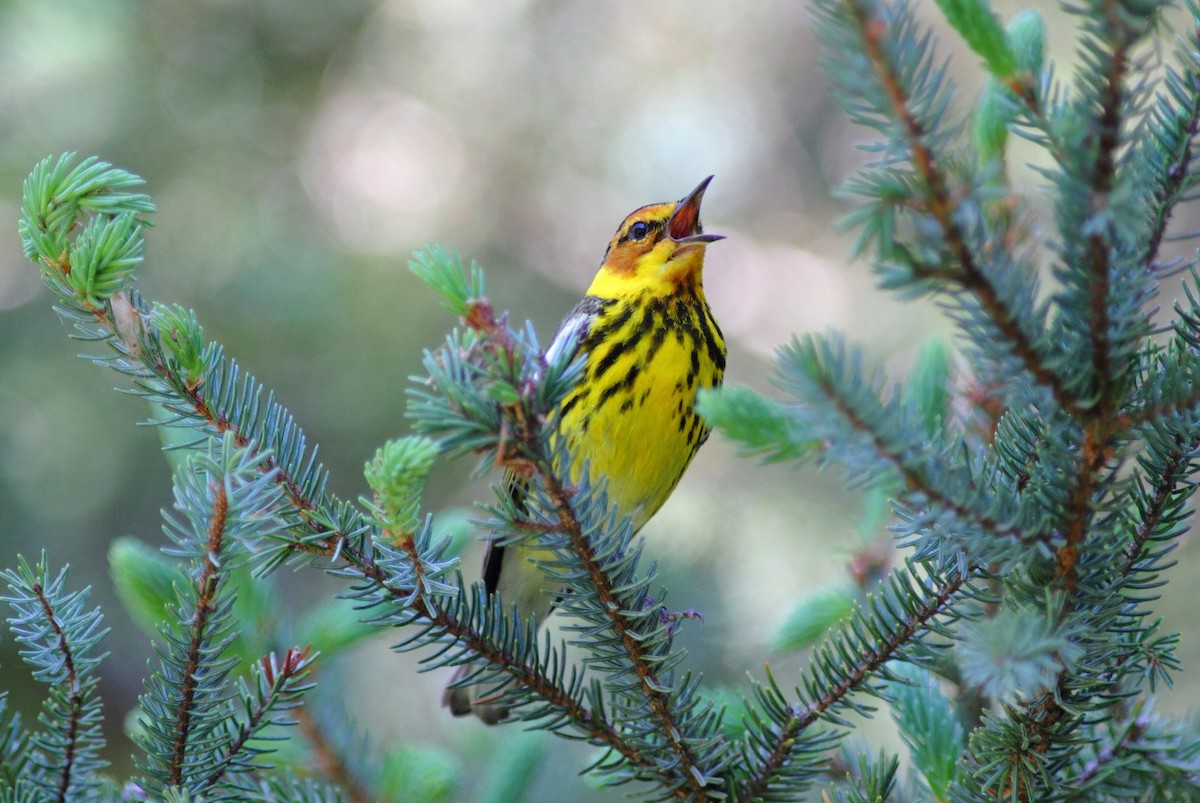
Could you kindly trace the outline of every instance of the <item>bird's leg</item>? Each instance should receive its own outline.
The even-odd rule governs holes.
[[[673,636],[683,622],[689,620],[695,620],[703,624],[704,620],[702,613],[694,609],[687,609],[677,612],[668,611],[665,606],[659,606],[659,616],[662,623],[668,630],[669,634]],[[657,601],[652,597],[647,596],[643,609],[648,609],[658,605]]]

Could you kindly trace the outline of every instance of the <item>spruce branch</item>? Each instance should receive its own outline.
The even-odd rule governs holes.
[[[146,682],[146,693],[141,696],[141,734],[137,737],[145,753],[137,762],[143,773],[142,786],[157,795],[169,789],[186,789],[193,793],[212,788],[232,772],[249,771],[259,750],[247,744],[240,734],[228,678],[239,661],[230,651],[236,637],[231,576],[254,547],[280,525],[275,516],[282,500],[271,475],[260,473],[259,459],[237,446],[228,434],[203,453],[193,453],[175,477],[175,515],[164,513],[164,531],[173,545],[164,551],[187,562],[176,588],[177,599],[160,631],[165,644],[159,648],[159,664]],[[295,695],[273,702],[277,706],[294,702]]]
[[[1065,504],[1062,531],[1064,536],[1063,543],[1055,550],[1055,578],[1069,592],[1074,591],[1077,584],[1077,565],[1084,539],[1089,532],[1097,475],[1105,458],[1106,444],[1095,426],[1085,429],[1083,442],[1076,468],[1073,485]]]
[[[82,338],[105,344],[115,356],[97,356],[96,361],[134,377],[137,392],[169,409],[173,417],[164,424],[197,430],[194,446],[226,435],[238,449],[244,449],[259,472],[278,486],[287,504],[279,512],[296,535],[286,543],[290,552],[333,558],[353,574],[373,582],[395,602],[413,605],[417,614],[450,631],[463,629],[456,618],[439,613],[428,597],[394,585],[369,554],[370,525],[358,514],[324,492],[326,476],[290,415],[232,362],[226,362],[219,346],[207,344],[193,315],[177,308],[151,307],[135,292],[122,291],[113,296],[122,300],[134,325],[119,325],[111,303],[94,304],[67,284],[51,284],[60,294],[60,313],[75,324]],[[124,196],[115,190],[141,181],[90,159],[71,172],[69,153],[53,164],[46,159],[28,179],[22,233],[29,253],[46,263],[50,270],[62,272],[72,244],[67,235],[76,228],[76,217],[91,209],[145,212],[152,208],[145,196]],[[571,695],[537,678],[537,667],[521,664],[515,656],[493,651],[496,661],[518,661],[517,674],[564,705]],[[468,630],[459,633],[467,642],[486,653],[484,634]],[[566,707],[587,728],[591,716],[575,704]],[[612,732],[598,726],[593,734],[603,741],[619,741]],[[86,198],[88,203],[63,204],[69,198]],[[107,199],[101,208],[96,198]]]
[[[948,0],[939,4],[991,73],[987,155],[960,146],[947,69],[904,2],[821,0],[820,21],[849,114],[883,133],[872,164],[851,188],[864,197],[862,243],[874,242],[884,286],[939,296],[966,341],[971,370],[993,398],[982,430],[885,387],[837,338],[804,341],[783,354],[780,385],[799,400],[776,404],[746,393],[714,395],[701,406],[759,456],[843,463],[850,478],[894,495],[897,542],[908,561],[819,648],[794,693],[782,691],[769,669],[738,728],[700,696],[673,638],[676,622],[649,593],[655,569],[639,570],[640,544],[610,507],[601,481],[568,468],[552,416],[578,368],[546,360],[531,329],[513,331],[485,298],[482,271],[437,248],[416,256],[417,269],[467,326],[425,359],[430,378],[413,393],[409,411],[423,437],[387,445],[372,468],[374,499],[357,506],[326,492],[326,473],[288,412],[205,336],[192,312],[145,303],[130,286],[141,252],[149,200],[125,192],[139,180],[95,161],[46,160],[27,181],[22,239],[78,336],[106,350],[96,361],[130,376],[135,392],[163,408],[184,452],[241,454],[223,516],[229,524],[236,489],[252,486],[261,521],[209,549],[222,498],[219,485],[189,486],[178,552],[193,568],[174,616],[208,630],[202,648],[186,626],[165,634],[161,668],[147,685],[147,754],[174,771],[145,785],[167,800],[203,793],[253,800],[341,795],[285,775],[263,778],[261,757],[306,685],[288,652],[277,670],[261,663],[238,699],[228,682],[229,570],[252,555],[264,574],[285,563],[311,563],[337,577],[374,627],[402,628],[397,650],[420,650],[428,668],[459,666],[518,721],[605,748],[592,769],[608,784],[634,780],[664,798],[793,800],[818,779],[850,727],[849,714],[872,714],[875,697],[910,706],[895,659],[934,670],[957,685],[972,737],[963,748],[945,701],[918,700],[931,732],[950,734],[920,759],[930,789],[952,799],[1186,798],[1195,795],[1200,742],[1193,730],[1147,714],[1142,697],[1178,672],[1177,635],[1161,631],[1152,606],[1188,522],[1200,447],[1200,302],[1178,307],[1170,343],[1155,345],[1147,308],[1163,270],[1159,255],[1174,209],[1196,191],[1193,147],[1200,111],[1195,22],[1152,103],[1148,60],[1138,56],[1159,3],[1099,0],[1071,10],[1084,20],[1077,79],[1060,86],[1042,64],[1040,18],[1003,31],[984,0]],[[531,546],[571,620],[559,644],[457,574],[457,563],[420,508],[424,472],[443,455],[471,455],[514,478],[489,508],[500,543]],[[1019,125],[1055,159],[1046,171],[1058,234],[1042,235],[1035,204],[1022,204],[1004,172],[1005,137]],[[828,793],[844,801],[907,794],[890,758],[842,761],[849,780]],[[377,790],[331,747],[329,775],[364,800]],[[1036,277],[1044,251],[1053,252],[1054,294],[1040,295]],[[183,720],[188,733],[180,760],[171,727]],[[565,660],[568,645],[586,653],[578,668]],[[186,690],[190,702],[164,696],[168,687]]]
[[[737,790],[736,800],[778,800],[798,792],[817,771],[820,753],[832,745],[838,737],[824,733],[809,738],[804,732],[821,719],[846,728],[849,724],[837,713],[844,708],[862,713],[867,709],[847,698],[856,691],[880,694],[874,686],[886,678],[885,663],[902,655],[919,633],[932,633],[942,629],[935,619],[949,615],[956,599],[968,588],[970,577],[957,572],[941,580],[923,580],[911,570],[893,572],[877,596],[869,597],[865,608],[859,609],[817,653],[801,689],[797,689],[798,702],[789,702],[773,683],[770,691],[757,687],[756,692],[772,715],[768,722],[758,723],[744,749],[749,772]],[[813,753],[814,763],[802,762],[797,753]]]
[[[1064,289],[1055,297],[1059,311],[1054,327],[1067,357],[1076,367],[1071,380],[1072,391],[1087,402],[1077,413],[1087,427],[1100,429],[1094,434],[1100,445],[1110,437],[1111,417],[1130,395],[1131,365],[1151,327],[1145,304],[1156,291],[1156,276],[1144,268],[1147,242],[1153,239],[1154,193],[1146,193],[1146,185],[1157,180],[1161,152],[1150,156],[1137,141],[1156,129],[1145,108],[1151,95],[1145,57],[1136,58],[1133,50],[1152,28],[1147,19],[1122,13],[1117,2],[1095,2],[1084,20],[1079,54],[1087,69],[1079,72],[1070,101],[1057,110],[1058,127],[1066,133],[1069,149],[1057,172],[1046,172],[1056,188],[1055,213],[1058,230],[1056,276]]]
[[[1137,389],[1127,404],[1112,417],[1113,438],[1134,438],[1165,425],[1176,429],[1181,437],[1188,438],[1200,407],[1200,301],[1194,288],[1200,275],[1193,275],[1192,280],[1182,284],[1188,304],[1176,303],[1173,339],[1164,349],[1149,343],[1144,350],[1141,361],[1144,376],[1140,377]]]
[[[1041,533],[1024,531],[1007,512],[1000,518],[970,504],[982,496],[969,480],[954,478],[955,491],[946,490],[932,477],[946,472],[933,470],[929,455],[940,450],[930,445],[927,433],[908,427],[908,411],[891,401],[883,402],[877,394],[882,381],[878,376],[865,375],[861,366],[865,359],[859,350],[847,347],[839,337],[818,338],[810,335],[794,341],[779,353],[780,367],[775,383],[810,405],[796,411],[804,425],[802,438],[826,444],[825,453],[846,464],[848,469],[871,482],[880,482],[887,471],[898,478],[913,505],[930,504],[945,511],[956,520],[985,532],[992,537],[1024,544],[1042,538]],[[1004,498],[992,491],[992,505],[1003,505]],[[825,410],[837,417],[833,422],[823,418]]]
[[[413,626],[416,632],[397,645],[395,649],[411,649],[441,643],[444,647],[426,663],[429,668],[464,661],[468,655],[505,675],[518,687],[535,696],[550,722],[548,728],[584,736],[590,743],[606,747],[647,773],[659,769],[653,758],[642,753],[594,707],[585,704],[579,679],[565,680],[562,676],[566,666],[558,651],[533,649],[536,642],[525,625],[519,624],[504,631],[510,638],[496,639],[497,626],[504,621],[504,611],[484,596],[481,588],[456,591],[453,597],[433,596],[425,583],[400,584],[380,563],[350,546],[340,550],[343,561],[327,569],[334,575],[363,582],[351,596],[365,606],[383,605],[398,612],[382,614],[381,623]],[[401,541],[400,546],[408,558],[403,565],[411,567],[412,554],[421,555],[422,565],[427,565],[430,533],[428,521],[414,539]],[[293,540],[289,545],[321,555],[328,554],[323,547]]]
[[[919,183],[917,187],[922,207],[941,231],[945,250],[953,260],[953,266],[909,264],[916,278],[946,283],[969,292],[1034,381],[1048,389],[1063,410],[1083,409],[1083,401],[1071,393],[1061,375],[1055,369],[1021,319],[983,269],[961,221],[972,217],[955,195],[944,168],[949,159],[941,157],[932,144],[946,137],[935,126],[946,101],[934,101],[923,95],[936,95],[942,82],[941,72],[929,79],[927,67],[897,62],[896,42],[903,38],[914,48],[918,47],[910,13],[906,8],[881,10],[873,0],[825,0],[817,5],[823,24],[819,30],[828,48],[851,47],[864,56],[871,70],[844,73],[831,69],[855,100],[846,104],[854,115],[865,122],[876,119],[887,121],[879,126],[887,133],[902,143]],[[872,82],[869,94],[849,82],[853,79]],[[899,50],[912,58],[903,46]],[[871,109],[867,118],[864,107]]]
[[[1046,303],[1013,285],[1011,268],[1025,263],[1005,236],[1008,217],[977,211],[1006,188],[1001,179],[981,182],[956,160],[953,127],[928,110],[943,108],[944,78],[905,4],[848,0],[821,5],[821,28],[851,117],[884,133],[880,160],[850,185],[869,205],[855,217],[877,249],[886,285],[904,289],[966,291],[979,306],[954,308],[954,321],[973,342],[981,373],[1007,388],[994,429],[984,442],[947,440],[972,454],[973,471],[953,481],[957,460],[919,472],[925,453],[947,454],[944,443],[917,444],[912,416],[863,392],[861,377],[845,370],[813,371],[802,399],[820,412],[804,412],[809,419],[838,415],[842,426],[826,428],[827,456],[847,464],[852,476],[872,476],[883,455],[913,498],[898,497],[903,536],[919,556],[944,564],[952,545],[967,544],[969,561],[999,573],[997,597],[1014,605],[1012,617],[1047,627],[1029,627],[1025,654],[1009,656],[1018,675],[1037,668],[1047,686],[992,717],[968,753],[971,776],[980,793],[1028,800],[1056,787],[1055,773],[1082,722],[1079,711],[1116,703],[1137,683],[1169,678],[1174,643],[1146,621],[1144,589],[1153,588],[1186,515],[1197,417],[1195,311],[1181,311],[1173,344],[1163,352],[1147,344],[1151,331],[1146,305],[1156,290],[1153,264],[1172,208],[1187,197],[1196,124],[1194,53],[1181,51],[1181,75],[1167,69],[1165,90],[1150,104],[1152,82],[1134,50],[1152,28],[1150,12],[1103,0],[1070,9],[1083,18],[1082,67],[1066,101],[1044,72],[1041,85],[1007,86],[1026,102],[1026,119],[1056,159],[1056,169],[1044,171],[1054,188],[1059,258],[1054,274],[1062,288]],[[920,510],[922,474],[937,481],[925,498],[935,509],[948,500],[963,525],[973,526],[960,507],[978,511],[969,489],[1012,495],[997,519],[1023,533],[1024,554],[1003,548],[1003,539],[956,539],[934,512]],[[957,1],[942,8],[1002,84],[1010,64],[997,25],[983,4]],[[1012,382],[1009,357],[1049,393],[1045,399]],[[1003,104],[987,111],[1006,130],[1017,117]],[[1005,132],[988,130],[986,145],[1001,156]],[[1004,640],[993,634],[973,637],[981,645]],[[1140,470],[1129,475],[1128,458],[1137,457]],[[1000,336],[1006,355],[988,337]]]
[[[93,673],[106,654],[95,654],[96,647],[109,630],[103,627],[99,608],[87,609],[91,589],[70,592],[66,589],[67,569],[53,576],[44,552],[36,566],[19,557],[17,568],[0,573],[10,592],[0,598],[14,610],[7,620],[19,645],[22,660],[32,667],[34,678],[50,687],[39,720],[44,729],[34,733],[30,740],[33,771],[26,779],[42,799],[65,801],[97,793],[99,782],[96,772],[108,763],[98,756],[105,742],[101,731],[102,711],[96,688],[100,679]]]
[[[583,564],[613,628],[619,636],[629,662],[657,721],[658,733],[665,736],[678,764],[671,771],[678,776],[675,787],[671,791],[698,801],[710,800],[705,787],[720,783],[720,776],[708,777],[697,757],[692,741],[698,739],[709,740],[691,732],[686,716],[677,711],[671,690],[672,685],[660,670],[660,661],[645,650],[645,625],[633,621],[625,609],[609,575],[585,534],[584,529],[575,514],[567,489],[550,464],[539,437],[540,433],[527,431],[524,435],[532,452],[539,454],[534,463],[558,517],[557,530],[567,536],[577,557]]]
[[[398,547],[406,556],[401,569],[410,575],[404,583],[369,554],[380,549],[379,541],[364,550],[341,543],[340,548],[317,542],[289,540],[288,547],[317,556],[340,555],[327,570],[335,576],[360,582],[351,595],[365,607],[381,605],[390,610],[379,618],[380,624],[413,626],[416,632],[397,645],[395,649],[412,649],[442,643],[442,649],[426,663],[429,668],[464,661],[468,655],[507,676],[513,684],[536,697],[549,720],[549,729],[581,735],[593,744],[606,747],[646,773],[652,773],[659,768],[653,758],[642,753],[596,709],[584,702],[579,679],[565,680],[561,674],[566,665],[557,650],[534,650],[535,640],[524,624],[505,631],[510,638],[498,640],[495,635],[499,623],[504,623],[504,611],[483,595],[481,588],[457,591],[449,598],[443,592],[431,593],[428,582],[420,580],[426,570],[414,566],[428,567],[430,530],[428,521],[413,539],[402,539]]]
[[[174,744],[167,770],[167,785],[179,786],[183,779],[184,766],[191,729],[191,721],[195,705],[198,680],[201,673],[201,661],[207,659],[206,648],[211,640],[209,620],[215,611],[215,599],[221,577],[217,560],[225,545],[225,527],[229,501],[224,484],[216,486],[211,517],[207,530],[207,556],[197,585],[198,591],[192,616],[191,637],[186,649],[182,688],[179,693]]]
[[[1113,190],[1116,152],[1120,143],[1126,94],[1124,85],[1129,68],[1130,49],[1135,41],[1135,32],[1119,12],[1116,0],[1108,0],[1103,11],[1103,30],[1107,47],[1099,50],[1102,55],[1099,76],[1102,83],[1098,93],[1099,111],[1091,115],[1095,123],[1095,157],[1085,178],[1089,191],[1087,204],[1092,219],[1105,219],[1109,210],[1109,197]],[[1105,419],[1113,403],[1108,381],[1111,372],[1110,311],[1112,233],[1108,226],[1092,225],[1086,236],[1087,265],[1091,273],[1089,331],[1091,341],[1092,369],[1097,384],[1092,417],[1101,420]],[[1090,94],[1082,92],[1085,102],[1091,103]]]
[[[367,803],[373,799],[347,764],[342,754],[331,742],[324,727],[313,717],[312,713],[307,707],[298,709],[295,720],[310,749],[318,771],[321,776],[330,780],[354,803]]]
[[[75,664],[74,651],[56,617],[55,611],[49,600],[45,595],[43,586],[39,583],[34,585],[32,589],[38,596],[44,618],[53,630],[56,643],[53,648],[62,656],[69,710],[68,725],[64,736],[65,750],[63,754],[57,796],[59,800],[66,800],[71,786],[75,755],[78,746],[80,725],[84,714],[84,696]]]
[[[1155,564],[1159,555],[1147,555],[1145,551],[1149,542],[1173,536],[1182,530],[1184,522],[1191,512],[1185,505],[1192,488],[1181,487],[1195,471],[1195,463],[1200,447],[1200,437],[1188,444],[1176,435],[1159,465],[1149,466],[1150,457],[1143,458],[1143,468],[1156,470],[1152,480],[1154,491],[1148,496],[1144,491],[1137,494],[1138,508],[1138,520],[1132,536],[1124,550],[1125,560],[1120,571],[1122,578],[1129,577],[1145,560]]]
[[[1140,697],[1130,707],[1128,713],[1098,727],[1077,762],[1078,768],[1072,790],[1063,799],[1073,801],[1130,799],[1142,795],[1148,787],[1154,790],[1152,800],[1189,799],[1200,782],[1200,741],[1152,710],[1152,702]]]
[[[1194,53],[1200,46],[1200,33],[1193,30],[1189,47],[1179,47],[1179,54],[1185,65],[1182,74],[1168,66],[1164,93],[1160,94],[1152,110],[1143,147],[1144,158],[1152,167],[1156,181],[1151,210],[1152,222],[1142,261],[1145,271],[1155,273],[1162,269],[1158,259],[1160,248],[1175,209],[1195,187],[1197,178],[1194,169],[1194,143],[1200,128],[1200,79]]]
[[[243,685],[241,694],[244,712],[234,734],[206,778],[200,781],[195,788],[201,795],[223,782],[228,773],[234,770],[244,771],[251,766],[252,758],[266,751],[251,744],[253,739],[263,737],[263,732],[270,726],[278,727],[296,725],[295,720],[284,717],[283,713],[300,706],[302,695],[316,685],[308,680],[308,674],[317,655],[310,646],[303,649],[296,647],[287,649],[281,662],[273,652],[265,656],[254,666],[255,686],[253,691]]]

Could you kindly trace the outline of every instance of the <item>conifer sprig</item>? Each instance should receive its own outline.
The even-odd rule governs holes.
[[[872,0],[823,0],[815,5],[820,32],[830,56],[825,68],[839,84],[838,98],[854,121],[876,128],[884,137],[878,148],[882,155],[878,163],[888,174],[908,179],[884,195],[868,183],[872,174],[848,185],[851,192],[884,201],[884,205],[863,207],[872,216],[859,247],[878,242],[888,265],[905,271],[895,282],[922,282],[951,290],[951,298],[989,334],[1006,342],[1020,369],[1050,391],[1058,405],[1070,410],[1082,403],[1070,393],[1050,358],[1036,343],[1044,325],[1038,311],[1028,307],[1011,281],[998,280],[982,260],[985,255],[1002,260],[984,245],[1003,241],[982,216],[974,176],[955,181],[948,168],[961,169],[968,162],[950,146],[958,127],[950,123],[949,100],[953,90],[943,68],[933,68],[928,33],[921,33],[906,3],[879,3]],[[896,224],[891,208],[899,204],[914,212],[917,228],[939,233],[916,250],[890,244]],[[983,312],[983,321],[971,315],[975,305]]]
[[[1170,64],[1166,67],[1162,90],[1155,98],[1142,136],[1136,144],[1136,154],[1130,161],[1150,180],[1152,189],[1143,196],[1146,200],[1145,214],[1150,224],[1142,261],[1143,268],[1149,273],[1157,275],[1171,266],[1159,261],[1159,251],[1166,237],[1167,228],[1177,205],[1190,196],[1197,184],[1194,142],[1200,127],[1200,74],[1197,51],[1200,46],[1200,34],[1194,31],[1175,48],[1175,56],[1182,66],[1181,71]],[[1188,4],[1195,14],[1197,6]]]
[[[361,576],[386,584],[388,579],[363,548],[371,528],[360,512],[325,494],[327,475],[292,418],[252,377],[244,377],[239,365],[225,358],[221,346],[207,342],[194,314],[178,308],[148,305],[135,291],[114,294],[123,305],[93,306],[71,286],[53,285],[60,293],[59,313],[75,324],[80,338],[105,344],[113,353],[92,358],[135,378],[134,392],[164,406],[173,416],[160,424],[196,431],[192,447],[228,433],[234,445],[256,458],[254,465],[279,485],[287,504],[278,513],[298,536],[266,561],[295,552],[338,557]],[[136,178],[91,159],[71,171],[72,153],[55,162],[49,158],[37,166],[26,183],[27,208],[21,222],[27,252],[60,271],[59,258],[71,255],[70,233],[78,228],[78,217],[95,208],[103,212],[152,211],[147,197],[118,194],[115,189],[142,183]],[[93,218],[112,225],[113,219],[102,214]],[[409,593],[391,589],[400,600]],[[71,204],[63,199],[85,199]]]
[[[1151,608],[1189,516],[1196,464],[1200,347],[1194,298],[1179,309],[1166,347],[1154,340],[1148,307],[1161,272],[1157,255],[1172,209],[1189,196],[1199,87],[1192,29],[1159,88],[1139,50],[1153,28],[1149,12],[1102,2],[1071,9],[1083,19],[1080,49],[1084,66],[1072,86],[1061,85],[1020,47],[1021,26],[1009,26],[1006,43],[1033,80],[1002,81],[993,93],[1016,92],[1027,111],[1003,105],[981,108],[1006,130],[988,133],[989,159],[964,158],[956,124],[942,116],[950,89],[933,47],[904,2],[830,1],[817,6],[828,67],[851,117],[883,135],[869,150],[879,156],[848,185],[865,203],[850,219],[864,231],[859,246],[871,246],[886,288],[943,297],[966,343],[971,381],[988,393],[982,430],[948,417],[932,432],[897,392],[885,398],[882,380],[837,337],[806,337],[781,351],[778,384],[800,404],[723,403],[730,390],[704,402],[720,427],[763,455],[767,419],[780,444],[814,443],[818,462],[842,464],[849,478],[896,489],[897,534],[915,570],[936,577],[974,577],[980,585],[954,599],[954,620],[937,632],[958,645],[936,664],[968,694],[986,701],[955,773],[942,773],[943,798],[1032,800],[1064,793],[1072,783],[1068,766],[1084,741],[1135,695],[1172,681],[1176,636],[1162,632]],[[1030,124],[1057,164],[1046,172],[1053,194],[1055,295],[1042,299],[1035,280],[1038,252],[1019,243],[1035,230],[1031,214],[1009,185],[1003,163],[1007,128]],[[814,752],[800,724],[806,688],[797,697],[759,695],[772,723],[761,740],[756,790],[799,789],[812,778]],[[980,22],[967,39],[995,74],[1007,70],[997,27],[985,2],[943,3],[960,31]],[[856,656],[867,649],[823,653],[822,688],[855,676]],[[1189,757],[1184,772],[1143,766],[1142,789],[1184,778],[1196,762]],[[888,694],[886,667],[871,667],[854,690]],[[897,657],[917,662],[934,640],[919,637],[897,649]],[[1170,749],[1188,757],[1198,737],[1182,728]],[[928,589],[915,588],[905,602],[922,610],[932,601]],[[863,628],[862,613],[853,613],[844,627]]]
[[[1020,504],[990,487],[986,494],[971,476],[958,476],[936,465],[937,458],[952,447],[908,426],[912,411],[903,409],[898,399],[881,400],[882,376],[864,368],[865,355],[858,349],[848,347],[837,335],[822,339],[809,336],[780,349],[776,384],[803,403],[795,417],[808,441],[828,443],[822,457],[838,462],[855,472],[848,477],[851,482],[882,483],[897,477],[909,495],[904,501],[921,508],[932,505],[965,526],[985,532],[992,538],[1011,539],[1015,544],[1036,540],[1040,533],[1022,531],[1014,514]]]
[[[282,500],[271,472],[260,472],[259,458],[236,446],[228,434],[205,452],[193,454],[175,480],[175,515],[166,515],[165,532],[173,544],[168,553],[186,562],[185,579],[177,585],[176,605],[160,632],[164,640],[157,669],[150,677],[141,704],[142,787],[157,795],[169,789],[186,789],[196,794],[221,784],[227,772],[243,772],[255,767],[254,757],[263,751],[248,740],[261,730],[264,717],[296,704],[303,687],[293,681],[308,661],[292,660],[284,674],[283,687],[271,694],[272,681],[265,686],[260,712],[250,705],[240,722],[232,703],[232,688],[228,680],[238,663],[230,648],[236,636],[230,574],[279,524],[273,517]]]
[[[234,726],[234,731],[219,760],[197,789],[202,793],[217,787],[231,771],[244,771],[250,768],[270,769],[270,765],[256,762],[255,758],[271,750],[255,744],[255,740],[280,741],[286,737],[268,735],[267,729],[293,726],[297,724],[296,720],[283,715],[301,706],[301,696],[315,685],[309,679],[309,672],[317,656],[310,647],[302,649],[297,647],[287,649],[280,660],[274,652],[264,656],[253,669],[254,683],[253,689],[241,681],[240,698],[244,710]]]
[[[98,755],[106,743],[101,729],[102,707],[97,692],[99,678],[95,671],[107,654],[97,652],[97,645],[107,632],[99,608],[88,608],[90,589],[71,591],[67,589],[67,570],[53,576],[45,555],[33,566],[20,557],[17,568],[0,573],[9,590],[2,598],[14,612],[6,619],[19,646],[21,659],[33,669],[33,677],[48,687],[39,722],[42,728],[27,737],[16,732],[19,722],[10,723],[6,740],[8,748],[23,747],[26,738],[31,752],[22,757],[12,756],[31,770],[15,779],[19,788],[42,800],[66,801],[98,794],[100,786],[98,771],[108,763]]]
[[[886,583],[845,621],[830,640],[821,645],[793,702],[770,677],[769,685],[754,684],[755,694],[767,716],[750,721],[744,748],[748,774],[734,797],[739,800],[793,800],[820,774],[827,750],[839,741],[852,727],[843,716],[850,712],[869,715],[872,709],[851,696],[860,692],[879,697],[891,674],[884,669],[886,663],[902,656],[909,646],[932,634],[943,632],[946,624],[953,619],[953,607],[969,582],[966,575],[954,574],[941,581],[929,580],[910,570],[893,572]],[[840,730],[812,728],[817,722],[827,722]]]

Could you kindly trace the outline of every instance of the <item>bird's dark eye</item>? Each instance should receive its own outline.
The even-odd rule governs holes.
[[[633,224],[628,231],[628,235],[630,239],[637,241],[643,240],[649,233],[650,228],[648,224],[644,222],[638,221]]]

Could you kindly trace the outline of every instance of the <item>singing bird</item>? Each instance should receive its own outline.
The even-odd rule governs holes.
[[[577,482],[586,463],[591,479],[605,481],[609,499],[638,531],[664,504],[710,431],[693,409],[698,389],[720,386],[725,366],[725,343],[703,293],[702,276],[706,247],[723,236],[703,233],[698,213],[711,175],[680,201],[646,205],[627,216],[612,237],[602,263],[583,300],[565,317],[547,351],[547,361],[559,360],[568,346],[584,357],[583,374],[558,411],[557,428],[570,454],[572,482]],[[499,593],[505,606],[514,606],[522,617],[544,620],[561,591],[531,560],[533,547],[492,543],[484,555],[483,580],[488,593]],[[508,713],[478,685],[456,685],[470,670],[463,666],[442,700],[456,716],[473,713],[489,725],[499,722]]]

